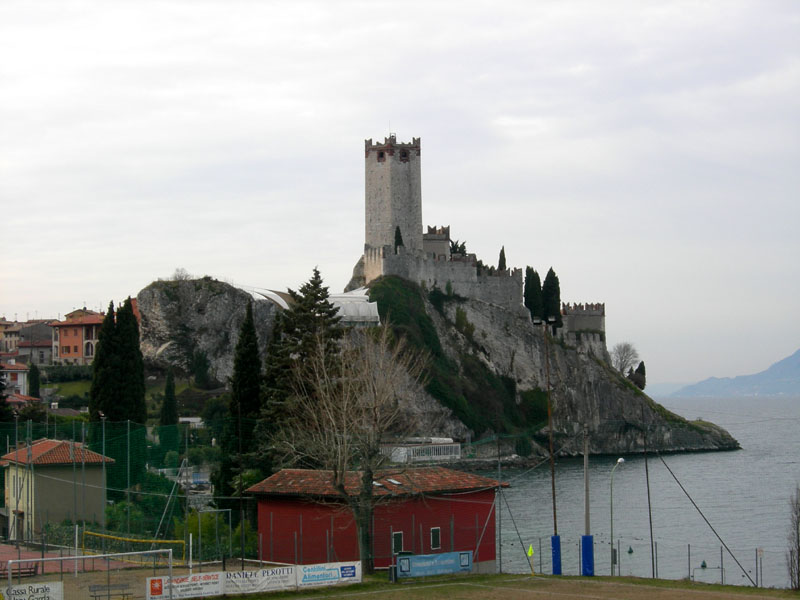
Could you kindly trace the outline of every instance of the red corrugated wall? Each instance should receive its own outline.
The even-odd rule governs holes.
[[[492,508],[495,492],[491,489],[454,495],[440,495],[378,503],[374,517],[374,551],[376,568],[390,565],[392,532],[403,532],[403,549],[419,554],[472,550],[475,562],[495,560],[495,514]],[[290,563],[307,564],[332,561],[357,560],[359,556],[355,523],[350,509],[340,504],[326,504],[297,499],[261,497],[258,502],[258,530],[262,537],[262,560]],[[431,529],[439,527],[440,548],[431,548]]]

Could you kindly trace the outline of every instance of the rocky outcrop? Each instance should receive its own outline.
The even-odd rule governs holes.
[[[146,362],[157,367],[173,366],[189,373],[192,353],[203,352],[210,363],[210,375],[224,384],[232,374],[234,351],[248,301],[253,303],[253,313],[262,357],[270,336],[276,312],[275,304],[267,300],[255,300],[250,294],[225,283],[206,277],[201,279],[156,281],[140,291],[137,297],[141,320],[140,334],[142,351]]]
[[[584,425],[588,427],[590,449],[591,453],[608,454],[643,452],[646,442],[649,449],[669,452],[737,449],[739,443],[723,429],[704,421],[690,422],[660,406],[609,366],[606,351],[592,353],[591,347],[574,348],[544,333],[540,327],[534,325],[526,310],[513,311],[482,301],[459,299],[442,303],[441,312],[425,300],[426,311],[433,321],[444,350],[454,361],[466,353],[476,356],[496,374],[510,378],[515,382],[518,394],[527,390],[546,390],[550,383],[555,449],[565,455],[582,453]],[[547,447],[547,431],[544,427],[536,433],[533,440],[534,451]],[[460,332],[454,325],[457,321],[456,311],[462,311]]]

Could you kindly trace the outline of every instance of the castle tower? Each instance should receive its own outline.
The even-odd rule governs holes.
[[[365,246],[375,248],[395,245],[395,228],[399,227],[406,252],[414,253],[423,251],[423,239],[420,162],[420,138],[412,138],[412,143],[397,143],[393,133],[381,143],[373,144],[371,139],[365,140],[365,175],[366,207]]]

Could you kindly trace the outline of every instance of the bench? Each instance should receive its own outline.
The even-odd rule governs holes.
[[[25,565],[21,564],[13,564],[11,572],[12,577],[32,577],[38,574],[39,563],[38,562]],[[0,578],[8,578],[8,563],[2,563],[0,566]]]
[[[132,596],[131,587],[130,583],[115,583],[111,584],[93,584],[89,586],[90,595],[93,599],[98,600],[102,598],[120,597],[126,600]]]

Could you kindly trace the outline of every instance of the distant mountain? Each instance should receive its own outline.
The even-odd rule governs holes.
[[[670,395],[677,397],[725,396],[788,395],[800,395],[800,349],[790,356],[774,364],[767,369],[759,373],[731,378],[720,378],[712,377],[695,384],[684,387]]]

